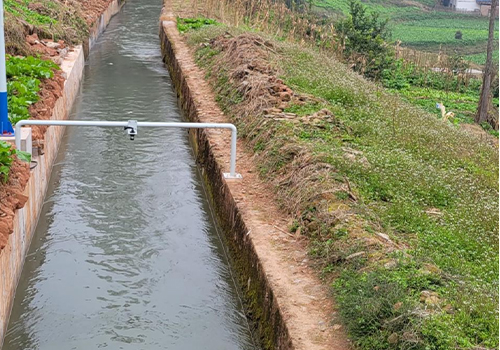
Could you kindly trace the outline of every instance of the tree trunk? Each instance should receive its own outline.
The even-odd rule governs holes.
[[[498,4],[498,0],[492,0],[490,12],[489,31],[488,41],[487,46],[487,55],[485,68],[483,74],[483,81],[481,93],[477,112],[475,118],[476,123],[482,123],[486,121],[489,109],[491,92],[490,89],[491,85],[492,71],[492,55],[494,38],[495,28],[495,24],[496,12]]]

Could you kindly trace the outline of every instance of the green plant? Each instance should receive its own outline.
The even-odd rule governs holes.
[[[343,49],[344,56],[352,63],[354,70],[362,73],[366,76],[372,78],[378,78],[384,69],[386,69],[393,63],[393,52],[390,46],[386,43],[390,37],[390,33],[387,27],[388,20],[380,20],[378,13],[373,12],[368,14],[367,8],[355,0],[351,0],[349,4],[350,14],[348,18],[338,21],[335,27],[340,37],[340,45]]]
[[[19,120],[29,119],[29,106],[39,100],[38,94],[40,87],[41,79],[46,79],[54,77],[54,70],[60,69],[57,65],[51,61],[30,56],[26,57],[15,57],[7,55],[6,70],[8,80],[7,85],[9,117],[14,126]]]
[[[15,149],[8,143],[4,141],[0,141],[0,181],[5,184],[9,178],[10,169],[16,155],[18,159],[23,161],[30,162],[31,160],[31,156],[29,153],[21,151]]]
[[[9,39],[14,39],[13,32],[18,26],[19,23],[26,23],[33,27],[31,31],[37,33],[40,38],[49,38],[57,41],[61,39],[69,43],[77,44],[88,35],[88,26],[82,14],[80,6],[77,1],[72,1],[70,6],[67,2],[55,0],[38,0],[35,2],[27,0],[5,0],[4,5],[6,16],[5,26],[7,37],[7,44],[9,44]],[[29,52],[29,46],[24,48]]]
[[[189,30],[196,30],[205,26],[214,25],[219,25],[219,24],[216,20],[205,18],[177,18],[177,27],[179,31],[179,32],[183,33]]]
[[[29,2],[21,2],[13,0],[5,0],[4,4],[6,11],[10,12],[18,17],[24,18],[27,22],[33,25],[42,25],[49,24],[49,25],[57,23],[57,20],[45,15],[39,13],[28,8]]]
[[[206,28],[188,33],[190,46],[197,51],[197,63],[209,73],[220,107],[233,118],[250,149],[259,144],[255,157],[264,179],[275,187],[279,203],[298,222],[292,226],[310,238],[310,251],[323,275],[333,273],[337,280],[333,287],[340,310],[354,343],[361,349],[417,349],[498,348],[498,154],[495,148],[434,117],[436,101],[440,101],[453,110],[475,104],[471,83],[456,93],[424,86],[452,85],[453,81],[400,64],[399,77],[389,75],[388,79],[401,79],[403,87],[395,95],[353,73],[344,64],[299,45],[276,41],[262,34],[262,41],[270,41],[274,50],[268,54],[270,65],[280,73],[279,77],[298,96],[308,96],[306,103],[290,102],[285,110],[300,115],[311,115],[315,110],[327,108],[333,117],[313,125],[299,121],[291,122],[263,118],[258,110],[247,113],[241,108],[249,104],[245,95],[234,96],[241,83],[235,75],[230,53],[222,53],[199,44],[223,36],[228,30],[234,39],[239,33],[228,28]],[[434,293],[432,300],[421,299],[422,294]],[[379,233],[385,233],[392,243],[381,237]],[[407,104],[400,96],[412,101]]]

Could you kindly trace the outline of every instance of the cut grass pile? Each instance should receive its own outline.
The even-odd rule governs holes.
[[[309,236],[311,253],[327,282],[333,280],[332,289],[351,338],[360,349],[465,349],[498,347],[498,151],[456,127],[442,122],[422,109],[415,107],[355,74],[344,65],[317,52],[292,44],[222,26],[210,26],[187,32],[188,43],[196,50],[197,63],[205,70],[224,112],[234,119],[249,148],[255,152],[262,178],[274,184],[281,207],[296,219],[290,230]]]

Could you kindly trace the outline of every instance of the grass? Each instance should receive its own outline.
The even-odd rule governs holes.
[[[428,88],[411,87],[404,90],[398,90],[397,92],[407,100],[413,104],[420,106],[423,109],[439,118],[441,117],[441,112],[436,107],[436,103],[443,103],[446,107],[447,112],[454,112],[457,121],[469,123],[473,123],[475,113],[476,113],[479,100],[479,94],[448,92],[447,91]]]
[[[486,43],[488,36],[488,18],[460,13],[439,11],[435,9],[435,1],[431,0],[419,1],[420,7],[402,2],[382,2],[373,0],[363,3],[371,11],[376,11],[384,18],[388,18],[393,34],[392,39],[401,41],[403,46],[431,52],[438,52],[445,49],[448,54],[459,54],[467,57],[476,64],[485,64]],[[339,16],[348,15],[348,0],[317,0],[315,4],[317,10]],[[462,40],[455,39],[455,34],[458,30],[462,32]],[[496,44],[498,48],[498,20],[496,26]],[[498,62],[498,53],[495,58]]]
[[[88,34],[88,28],[80,12],[80,5],[74,0],[64,3],[54,0],[40,0],[35,3],[28,0],[4,0],[4,6],[6,17],[5,26],[7,47],[10,43],[19,47],[12,47],[12,53],[17,54],[16,50],[22,53],[27,49],[21,46],[25,43],[19,41],[14,32],[24,32],[23,22],[35,27],[38,34],[41,38],[48,38],[56,40],[64,40],[69,43],[74,44],[80,43]]]
[[[472,54],[465,56],[466,59],[477,64],[484,64],[486,61],[486,52],[480,52],[482,53]],[[496,63],[498,66],[499,59],[499,55],[500,53],[498,49],[492,52],[493,59]]]
[[[431,107],[417,108],[350,71],[347,67],[331,58],[296,45],[263,37],[271,43],[268,61],[280,77],[295,93],[315,97],[309,102],[289,101],[285,110],[305,116],[327,107],[334,116],[314,124],[262,118],[262,111],[257,108],[245,114],[251,104],[231,70],[236,68],[226,52],[223,56],[218,48],[201,45],[229,30],[235,37],[242,31],[220,26],[187,32],[189,44],[197,50],[197,62],[207,73],[221,107],[237,124],[250,149],[254,149],[263,179],[274,184],[282,207],[295,217],[293,228],[310,237],[311,253],[326,280],[335,277],[332,288],[351,338],[359,349],[471,349],[475,347],[498,348],[498,154],[495,149],[430,114]],[[462,98],[449,94],[450,100]]]
[[[217,25],[220,24],[216,21],[212,19],[202,18],[177,18],[177,27],[180,33],[183,33],[189,30],[196,30],[201,28],[205,26],[213,25]]]

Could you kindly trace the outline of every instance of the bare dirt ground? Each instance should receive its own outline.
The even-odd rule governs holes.
[[[292,219],[279,210],[276,204],[277,200],[271,187],[260,180],[252,151],[240,140],[238,144],[237,169],[243,176],[243,180],[230,180],[229,186],[249,230],[249,234],[277,300],[290,335],[294,349],[314,350],[325,349],[334,350],[351,348],[344,329],[338,318],[336,309],[327,287],[321,282],[312,268],[307,253],[307,242],[305,238],[295,236],[287,231]],[[214,95],[204,77],[204,73],[194,64],[193,55],[176,29],[175,17],[192,17],[202,12],[193,9],[195,6],[193,1],[177,0],[166,0],[164,14],[162,15],[163,27],[173,44],[183,72],[190,87],[203,122],[228,122],[229,118],[224,115],[216,104]],[[208,134],[212,151],[223,167],[228,168],[230,137],[222,131],[209,130]]]
[[[93,24],[101,15],[105,11],[109,5],[113,0],[81,0],[80,3],[84,18],[88,25]]]
[[[29,179],[29,166],[27,163],[16,160],[12,165],[9,180],[6,184],[0,186],[0,251],[6,246],[8,240],[8,236],[12,233],[14,216],[16,210],[22,208],[28,199],[23,193],[26,185]]]

